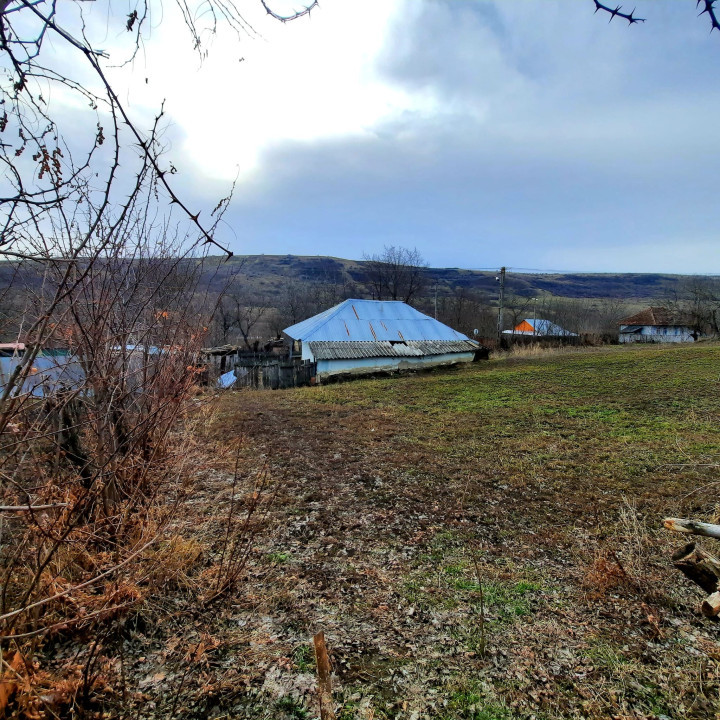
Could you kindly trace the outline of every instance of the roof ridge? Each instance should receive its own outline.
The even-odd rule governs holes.
[[[334,317],[343,305],[344,305],[351,301],[349,299],[340,302],[335,306],[329,308],[321,313],[319,314],[327,314],[323,321],[316,325],[312,327],[312,332],[316,331],[322,327]],[[308,321],[301,321],[294,325],[298,325],[302,323]],[[287,330],[291,328],[286,328]]]

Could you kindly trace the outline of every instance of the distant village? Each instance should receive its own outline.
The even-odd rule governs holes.
[[[536,287],[573,292],[561,277],[534,279],[535,287],[528,286],[528,278],[519,274],[472,274],[462,271],[444,271],[445,277],[426,267],[416,251],[392,247],[360,264],[330,258],[298,259],[297,267],[309,275],[286,279],[276,275],[295,265],[283,262],[258,271],[259,262],[240,262],[240,271],[226,278],[216,292],[217,302],[211,327],[206,328],[205,346],[197,352],[198,382],[217,388],[283,388],[322,383],[371,374],[392,373],[472,362],[488,358],[490,354],[525,345],[556,346],[643,343],[690,343],[717,335],[720,316],[720,289],[715,279],[689,279],[682,299],[677,289],[667,304],[641,304],[621,297],[599,298],[558,297]],[[70,344],[60,341],[34,350],[33,369],[22,390],[42,397],[49,388],[82,386],[83,369]],[[27,350],[21,330],[6,332],[0,347],[0,384],[4,387]],[[111,350],[138,360],[170,351],[166,348],[131,339]],[[594,291],[621,293],[622,276],[614,276],[612,288],[605,277],[591,279],[609,286]],[[647,276],[654,282],[670,282],[666,276]],[[370,297],[353,297],[351,293],[361,290]],[[271,292],[266,288],[270,278],[277,283]]]
[[[266,299],[261,301],[237,278],[219,293],[213,328],[208,328],[208,340],[216,339],[197,353],[198,378],[203,384],[224,389],[235,388],[275,389],[317,384],[371,374],[393,373],[473,362],[488,358],[491,352],[500,352],[523,345],[554,346],[643,343],[690,343],[717,335],[720,295],[714,280],[694,288],[690,302],[651,305],[626,315],[628,304],[615,300],[584,302],[572,299],[504,295],[500,288],[500,302],[493,308],[486,293],[483,297],[462,287],[452,295],[429,286],[417,257],[402,250],[386,249],[386,258],[368,260],[368,286],[375,299],[349,298],[335,302],[345,289],[336,282],[308,283],[304,289],[290,282],[273,310]],[[32,372],[24,383],[23,390],[39,397],[60,387],[77,388],[83,384],[83,367],[70,346],[61,342],[35,350]],[[0,384],[4,387],[24,356],[26,347],[21,334],[14,341],[0,343]],[[140,359],[169,350],[141,343],[130,343],[114,349]]]

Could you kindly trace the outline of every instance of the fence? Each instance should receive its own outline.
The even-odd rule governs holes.
[[[255,358],[237,358],[235,369],[236,380],[234,388],[269,389],[278,389],[298,387],[312,384],[316,374],[316,364],[298,361],[291,361],[286,358],[271,357],[267,358],[253,357]]]

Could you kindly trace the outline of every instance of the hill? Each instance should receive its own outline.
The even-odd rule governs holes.
[[[260,296],[271,301],[279,296],[288,283],[341,285],[354,290],[358,296],[371,297],[370,282],[367,262],[323,256],[271,255],[236,255],[228,260],[223,257],[210,257],[206,264],[206,277],[212,291],[220,292],[232,277],[237,276],[242,282],[247,294]],[[647,273],[584,274],[538,273],[518,272],[509,267],[506,278],[507,291],[523,296],[548,295],[569,298],[612,298],[633,301],[661,301],[675,296],[688,276]],[[460,289],[494,297],[497,293],[496,272],[454,268],[427,268],[426,294],[434,294],[436,286],[440,295],[449,295]],[[16,263],[0,261],[0,290],[16,283],[29,287],[38,286],[42,279],[42,267],[26,265],[18,275]]]
[[[361,295],[369,296],[369,278],[366,262],[335,257],[283,255],[238,255],[226,261],[221,258],[212,258],[213,286],[219,290],[230,275],[239,274],[248,289],[260,294],[274,296],[290,281],[302,283],[331,283],[355,286]],[[516,272],[509,268],[506,281],[508,291],[527,297],[546,294],[569,298],[612,298],[625,300],[658,301],[674,297],[687,276],[646,273],[586,274],[556,274]],[[428,287],[433,294],[437,284],[439,294],[450,294],[459,288],[487,295],[497,295],[496,272],[451,268],[427,268]]]

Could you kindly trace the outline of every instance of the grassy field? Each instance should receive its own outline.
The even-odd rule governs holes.
[[[335,675],[338,718],[510,720],[514,718],[720,718],[720,633],[696,612],[700,594],[672,567],[669,556],[684,540],[661,529],[664,515],[717,518],[720,447],[720,345],[693,346],[612,348],[503,358],[457,369],[288,391],[227,393],[206,432],[219,473],[231,470],[223,448],[241,438],[246,482],[264,471],[276,490],[262,531],[258,532],[242,592],[203,631],[216,643],[203,680],[188,677],[176,714],[200,717],[309,718],[317,716],[310,638],[320,629],[326,633]],[[219,487],[214,502],[227,502],[228,489]]]

